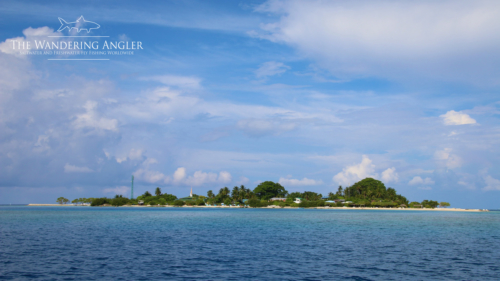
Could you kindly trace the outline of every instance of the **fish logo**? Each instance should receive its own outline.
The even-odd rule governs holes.
[[[83,16],[79,17],[75,22],[67,22],[63,19],[59,17],[60,18],[58,18],[61,24],[60,28],[57,31],[59,32],[67,28],[70,32],[72,28],[73,29],[76,29],[78,33],[79,32],[83,30],[86,30],[88,34],[92,29],[99,29],[100,25],[94,22],[85,20]]]

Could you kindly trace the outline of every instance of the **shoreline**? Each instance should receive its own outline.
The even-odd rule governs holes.
[[[334,210],[379,210],[402,211],[441,211],[464,212],[490,212],[486,209],[472,209],[450,208],[421,209],[413,208],[375,208],[365,207],[361,208],[335,207],[314,207],[310,208],[290,207],[288,206],[283,208],[273,205],[266,207],[259,207],[259,209],[311,209]],[[124,205],[119,207],[142,208],[220,208],[227,209],[252,208],[250,207],[228,206],[169,206],[165,205],[161,206],[139,205],[132,205],[128,206]],[[29,204],[26,206],[30,206],[63,207],[92,207],[88,205],[58,204]],[[102,207],[114,207],[112,206],[99,206]]]

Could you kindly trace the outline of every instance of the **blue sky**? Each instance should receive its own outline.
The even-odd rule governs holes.
[[[413,202],[428,199],[451,202],[452,206],[468,208],[498,208],[500,195],[499,145],[500,141],[499,49],[500,4],[494,1],[235,1],[163,1],[153,2],[113,1],[67,2],[17,1],[0,5],[0,203],[53,203],[58,196],[70,198],[111,196],[130,193],[130,174],[136,176],[135,195],[160,186],[164,192],[185,196],[192,187],[196,194],[242,184],[252,188],[265,179],[280,182],[290,191],[316,191],[324,194],[367,177],[378,178]],[[144,48],[129,56],[117,56],[108,61],[48,61],[46,56],[20,55],[12,50],[11,40],[29,41],[57,34],[60,17],[72,22],[82,15],[102,26],[91,34],[110,36],[110,40],[142,41]]]

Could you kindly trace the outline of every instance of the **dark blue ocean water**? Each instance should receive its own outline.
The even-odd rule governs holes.
[[[500,280],[500,212],[478,213],[400,211],[297,210],[154,208],[29,207],[0,207],[0,279],[79,280],[316,280]]]

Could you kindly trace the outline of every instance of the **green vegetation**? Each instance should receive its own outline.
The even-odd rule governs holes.
[[[440,202],[439,205],[440,207],[444,207],[445,208],[450,206],[450,203],[446,202]]]
[[[160,189],[159,195],[153,196],[147,190],[144,194],[139,196],[135,199],[130,199],[121,195],[117,195],[113,198],[90,198],[86,199],[85,203],[89,203],[93,206],[101,206],[106,205],[115,206],[134,205],[138,205],[139,201],[143,201],[145,205],[150,205],[154,206],[159,205],[172,205],[175,200],[177,200],[177,196],[170,194],[162,194]],[[156,191],[158,191],[158,187]],[[154,193],[157,194],[157,192]]]
[[[56,202],[60,204],[66,204],[70,201],[68,199],[63,197],[60,197],[56,199]]]
[[[231,191],[228,187],[221,188],[217,194],[209,190],[206,197],[194,194],[190,197],[179,198],[171,194],[163,194],[158,186],[155,190],[155,197],[148,191],[134,199],[129,199],[118,194],[113,198],[82,198],[74,199],[72,203],[77,204],[89,203],[93,206],[100,206],[107,205],[112,206],[135,205],[139,203],[152,206],[161,205],[183,206],[219,205],[229,205],[257,207],[266,207],[270,205],[278,206],[282,208],[286,206],[308,208],[328,206],[333,207],[366,207],[395,208],[399,207],[422,208],[450,207],[450,203],[425,200],[420,203],[415,201],[410,203],[404,196],[397,194],[395,189],[386,187],[382,182],[372,178],[367,178],[347,187],[339,186],[335,192],[329,192],[326,201],[322,194],[310,191],[289,193],[281,184],[270,181],[261,182],[253,191],[243,186],[234,186]],[[61,196],[56,201],[60,204],[67,204],[69,200]],[[273,197],[286,198],[285,202],[281,201],[268,202]],[[300,198],[300,203],[295,203],[296,198]]]
[[[330,199],[336,199],[340,197],[344,197],[354,202],[359,201],[363,201],[370,202],[374,201],[383,202],[393,202],[399,205],[403,204],[408,205],[408,200],[403,196],[396,193],[395,189],[391,188],[392,187],[386,188],[385,185],[380,181],[376,180],[372,178],[367,178],[358,182],[353,185],[342,190],[342,188],[340,185],[338,192]]]
[[[282,187],[279,183],[275,183],[271,181],[267,181],[260,183],[253,191],[256,196],[260,199],[268,200],[274,197],[286,197],[288,193],[283,186]]]
[[[424,200],[423,202],[422,200],[421,206],[422,204],[424,208],[435,208],[440,204],[436,201],[428,200]]]
[[[241,187],[234,186],[231,192],[228,187],[226,187],[220,189],[216,196],[211,189],[207,193],[207,198],[206,202],[210,205],[218,205],[223,203],[226,205],[237,204],[241,204],[244,199],[258,198],[252,190],[248,189],[243,185],[239,186]]]

